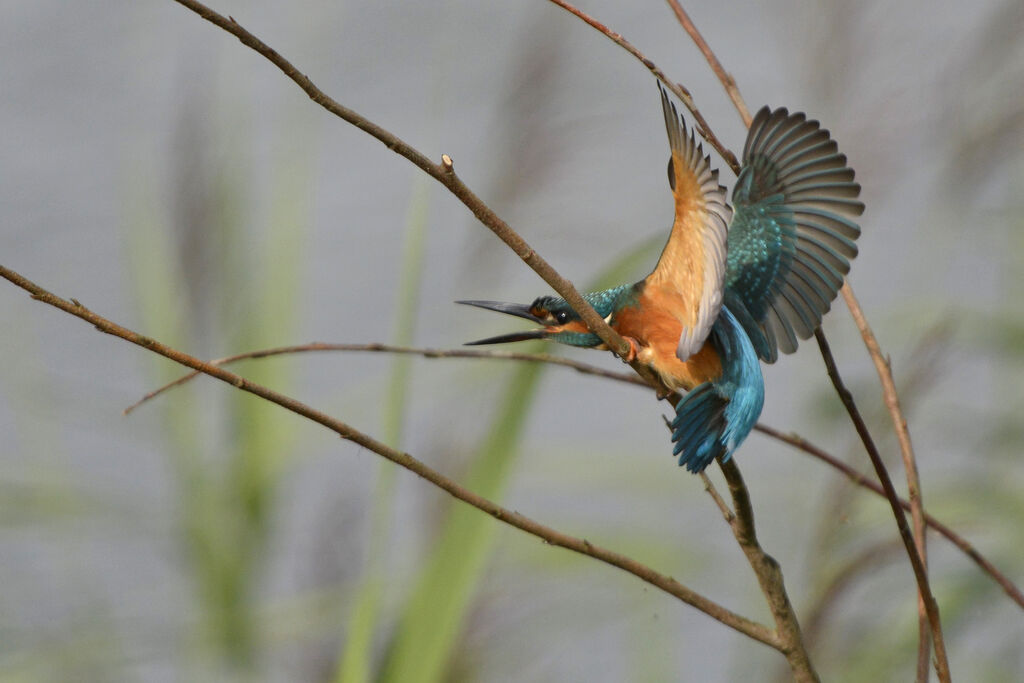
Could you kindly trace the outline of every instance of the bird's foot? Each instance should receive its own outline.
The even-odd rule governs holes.
[[[625,363],[632,363],[637,357],[639,346],[639,342],[631,336],[624,336],[623,338],[629,345],[629,349],[626,354],[622,359]]]

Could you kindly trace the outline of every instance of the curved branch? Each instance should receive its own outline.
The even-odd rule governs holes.
[[[940,681],[947,682],[951,680],[938,606],[930,587],[926,570],[905,517],[894,487],[875,444],[849,390],[844,385],[823,332],[818,328],[814,333],[829,376],[841,401],[846,409],[867,452],[892,509],[901,539],[906,549],[926,612],[934,642],[936,671]]]
[[[396,450],[347,424],[290,397],[252,382],[238,375],[184,353],[117,324],[93,312],[74,299],[66,300],[48,291],[19,274],[0,265],[0,276],[29,292],[32,298],[64,311],[91,324],[101,332],[118,337],[185,366],[220,380],[238,389],[255,395],[333,431],[343,438],[359,445],[412,472],[458,499],[482,511],[500,521],[537,537],[548,543],[588,556],[627,572],[745,635],[776,649],[781,647],[773,631],[708,599],[677,581],[629,557],[557,531],[523,515],[503,507],[461,486],[407,453]]]

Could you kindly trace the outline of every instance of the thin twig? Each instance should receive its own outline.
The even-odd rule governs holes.
[[[720,142],[697,107],[690,92],[684,86],[669,79],[661,69],[621,35],[611,30],[581,10],[563,0],[548,0],[577,17],[601,33],[635,57],[661,82],[678,97],[694,118],[696,130],[719,154],[735,174],[739,174],[740,166],[735,155]]]
[[[906,420],[903,414],[888,359],[884,355],[878,342],[859,305],[858,301],[848,283],[844,283],[841,291],[852,317],[860,332],[865,345],[874,364],[882,387],[884,402],[890,414],[901,452],[907,481],[915,544],[925,573],[928,567],[923,500],[915,454],[912,445]],[[918,599],[920,641],[917,678],[919,683],[924,683],[928,676],[928,629],[927,614],[923,596],[919,594]]]
[[[941,624],[938,605],[933,596],[926,573],[898,497],[879,453],[853,399],[852,395],[843,383],[823,332],[819,328],[814,333],[825,363],[827,372],[858,433],[875,469],[876,473],[888,499],[917,582],[918,590],[924,601],[935,647],[935,663],[937,675],[942,683],[950,683],[950,673]]]
[[[516,512],[505,508],[465,488],[408,454],[394,449],[348,425],[290,397],[252,382],[238,375],[184,353],[117,324],[93,312],[74,299],[66,300],[48,291],[12,270],[0,265],[0,276],[29,292],[32,298],[57,308],[88,322],[100,331],[120,338],[278,405],[287,410],[310,420],[414,473],[460,500],[479,509],[500,521],[537,537],[549,544],[565,548],[622,569],[703,612],[720,622],[758,641],[777,649],[781,646],[771,629],[731,611],[699,594],[673,579],[629,557],[557,531]]]
[[[699,475],[704,483],[705,489],[721,512],[725,521],[731,525],[735,519],[735,515],[726,502],[718,492],[711,480],[705,472],[701,471]]]
[[[248,359],[259,359],[273,356],[311,352],[373,352],[395,354],[417,355],[427,358],[491,359],[530,362],[539,362],[567,367],[584,374],[602,377],[649,388],[648,384],[634,373],[615,372],[553,354],[533,354],[494,350],[439,349],[408,347],[376,343],[364,344],[343,344],[315,342],[307,344],[284,346],[241,353],[208,361],[212,365],[220,366]],[[143,404],[170,389],[182,385],[202,373],[194,370],[146,394],[133,404],[123,410],[123,414],[127,415]]]
[[[749,128],[752,118],[733,77],[724,68],[686,12],[677,0],[666,0],[675,14],[680,23],[701,52],[720,81],[741,117],[745,127]]]

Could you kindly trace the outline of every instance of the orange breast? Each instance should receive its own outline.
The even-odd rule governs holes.
[[[717,353],[709,343],[705,343],[701,350],[684,362],[679,360],[675,354],[683,326],[679,316],[673,314],[673,305],[678,308],[681,304],[677,296],[666,290],[649,284],[640,295],[636,306],[620,309],[613,318],[612,325],[621,335],[631,337],[639,343],[638,359],[654,369],[669,388],[689,390],[706,381],[720,377],[722,370]]]

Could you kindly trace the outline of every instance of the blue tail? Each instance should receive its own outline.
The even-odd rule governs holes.
[[[720,457],[725,462],[744,440],[755,425],[763,407],[764,387],[758,357],[750,340],[731,311],[724,305],[712,330],[711,339],[720,356],[723,372],[718,379],[700,385],[688,393],[677,405],[676,417],[672,423],[674,448],[673,455],[679,455],[679,464],[694,473],[702,472],[713,459]]]

